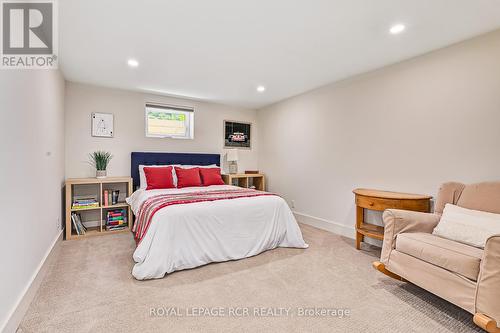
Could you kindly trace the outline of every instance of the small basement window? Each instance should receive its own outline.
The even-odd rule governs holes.
[[[194,139],[194,108],[189,108],[172,106],[151,104],[146,104],[145,113],[146,137],[166,138],[183,139]]]

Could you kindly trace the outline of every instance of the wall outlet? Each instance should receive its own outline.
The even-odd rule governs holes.
[[[291,206],[291,208],[295,208],[295,200],[291,200],[290,202]]]
[[[60,229],[61,224],[60,221],[60,217],[57,217],[56,222],[56,230],[59,231]]]

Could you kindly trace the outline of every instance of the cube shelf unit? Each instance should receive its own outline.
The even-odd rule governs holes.
[[[248,188],[251,186],[255,186],[255,189],[262,191],[265,191],[265,176],[262,174],[223,174],[222,177],[225,184],[239,186],[239,187]]]
[[[103,192],[106,190],[116,189],[118,187],[125,190],[125,197],[132,195],[132,177],[108,177],[103,179],[91,178],[77,178],[67,179],[65,183],[65,203],[66,217],[65,224],[66,228],[65,235],[66,240],[76,239],[109,234],[125,232],[130,232],[132,223],[132,213],[129,205],[123,201],[113,205],[104,206]],[[127,226],[124,230],[106,231],[103,221],[108,210],[125,208],[127,216]],[[98,220],[93,222],[98,224],[95,226],[87,227],[87,232],[83,235],[79,235],[73,230],[71,214],[75,212],[81,213],[82,216],[88,213],[98,217]],[[79,193],[86,195],[94,195],[99,203],[99,207],[73,209],[72,206],[75,196]],[[86,222],[84,218],[82,222]]]

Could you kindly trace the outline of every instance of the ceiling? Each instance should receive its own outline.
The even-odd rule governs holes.
[[[59,0],[60,65],[67,80],[104,86],[212,101],[252,108],[258,108],[326,84],[410,58],[495,29],[500,28],[500,1],[493,0],[231,0]],[[388,29],[395,23],[404,23],[408,29],[400,35],[390,35]],[[139,62],[138,68],[130,68],[126,63],[132,57]],[[266,86],[266,92],[260,93],[255,90],[258,85]]]

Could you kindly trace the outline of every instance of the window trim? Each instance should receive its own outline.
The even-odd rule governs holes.
[[[173,105],[153,103],[146,103],[144,108],[145,124],[145,136],[149,138],[162,138],[179,139],[190,140],[194,139],[194,108],[192,107],[179,106]],[[189,118],[189,124],[188,131],[187,135],[164,135],[152,134],[148,133],[149,121],[148,117],[148,113],[152,108],[184,112]]]

